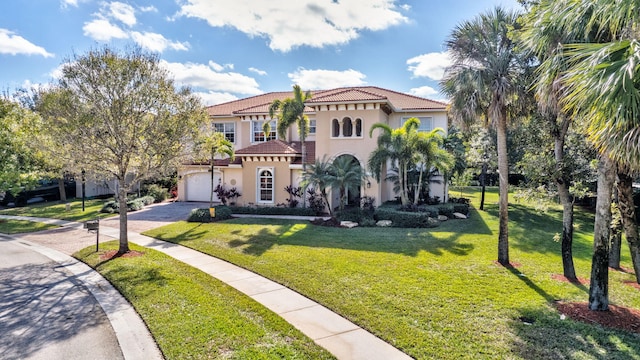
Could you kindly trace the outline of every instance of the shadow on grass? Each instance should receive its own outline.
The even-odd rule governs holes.
[[[571,359],[578,358],[607,360],[628,359],[636,359],[640,357],[640,342],[637,335],[617,330],[609,329],[594,325],[579,322],[568,319],[561,319],[559,313],[553,310],[532,309],[519,309],[521,316],[513,321],[511,325],[517,337],[511,345],[513,353],[520,358],[527,359]]]
[[[537,211],[529,206],[509,203],[509,234],[510,246],[527,253],[556,254],[561,254],[561,242],[554,240],[554,234],[562,232],[562,211],[554,210],[549,210],[545,212]],[[587,243],[573,241],[573,254],[574,258],[589,260],[591,256],[591,246]],[[585,230],[589,227],[593,226],[592,218],[576,210],[574,217],[574,227]],[[485,207],[488,214],[497,218],[499,209],[497,204],[493,204]]]
[[[438,256],[447,253],[463,256],[469,254],[474,248],[473,243],[459,241],[463,234],[487,235],[492,233],[479,215],[473,211],[470,220],[453,220],[443,223],[442,227],[425,229],[375,228],[357,227],[352,229],[316,226],[309,222],[274,219],[252,219],[248,218],[236,219],[201,227],[200,225],[186,231],[177,236],[170,238],[163,236],[164,240],[179,243],[216,236],[211,227],[220,226],[221,232],[225,226],[231,229],[227,234],[220,234],[232,248],[241,248],[243,253],[255,256],[260,256],[277,245],[288,245],[323,248],[331,248],[364,251],[396,253],[414,257],[423,250]],[[257,232],[247,229],[256,225],[263,227]]]
[[[560,314],[555,309],[556,299],[513,266],[504,266],[508,271],[547,301],[550,306],[548,310],[540,309],[519,309],[520,316],[512,321],[512,326],[518,336],[512,345],[513,353],[524,359],[562,359],[575,358],[576,354],[581,354],[581,357],[595,359],[630,359],[640,357],[640,343],[635,335],[621,331],[603,328],[596,325],[585,324],[566,319],[561,319]],[[579,283],[572,283],[586,292],[587,288]]]

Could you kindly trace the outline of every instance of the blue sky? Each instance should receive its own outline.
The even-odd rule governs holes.
[[[201,95],[205,104],[210,105],[272,91],[288,91],[294,83],[306,90],[365,85],[377,86],[438,100],[444,99],[438,91],[438,81],[448,60],[442,46],[455,25],[499,5],[508,9],[520,9],[516,0],[244,0],[105,1],[85,0],[21,0],[3,2],[0,6],[0,87],[2,92],[49,83],[57,76],[60,65],[74,53],[79,54],[106,44],[122,49],[127,45],[136,44],[149,51],[159,53],[163,65],[171,71],[179,84],[187,85]]]

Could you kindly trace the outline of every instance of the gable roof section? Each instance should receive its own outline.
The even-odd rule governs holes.
[[[330,104],[360,102],[387,102],[395,112],[408,111],[431,110],[446,110],[447,104],[440,102],[373,86],[366,87],[352,87],[312,91],[312,98],[307,103],[306,112],[314,112],[310,106],[322,104]],[[214,117],[237,116],[260,114],[268,114],[271,103],[277,99],[282,100],[293,97],[293,92],[273,92],[211,106],[207,108],[209,115]]]
[[[291,146],[279,139],[277,139],[252,145],[242,149],[235,151],[235,155],[243,155],[247,156],[252,155],[278,155],[280,156],[285,155],[294,156],[299,154],[299,152]]]

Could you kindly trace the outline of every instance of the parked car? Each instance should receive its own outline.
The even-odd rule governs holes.
[[[0,197],[0,205],[5,206],[12,204],[15,206],[25,206],[31,201],[42,199],[42,201],[55,201],[60,200],[60,194],[58,184],[58,179],[52,180],[41,180],[38,186],[32,189],[22,191],[15,195],[8,192],[3,194],[5,195]],[[69,181],[65,181],[65,189],[67,198],[71,198],[75,197],[76,193],[75,181],[71,180]]]

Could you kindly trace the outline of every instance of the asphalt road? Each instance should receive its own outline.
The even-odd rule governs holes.
[[[95,299],[83,285],[64,267],[37,252],[29,249],[27,245],[0,237],[0,359],[45,359],[49,360],[102,359],[124,359],[112,327],[104,312]]]

